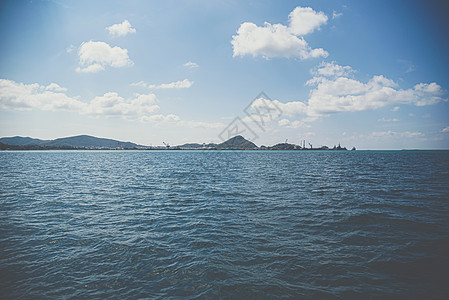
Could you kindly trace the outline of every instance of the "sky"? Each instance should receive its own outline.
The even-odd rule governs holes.
[[[144,145],[181,144],[189,142],[221,142],[238,133],[258,145],[271,145],[282,142],[301,144],[303,140],[315,146],[340,144],[349,148],[368,149],[449,149],[449,34],[448,5],[443,1],[384,0],[280,1],[133,1],[1,1],[0,9],[0,136],[27,136],[44,140],[84,134],[133,142]]]

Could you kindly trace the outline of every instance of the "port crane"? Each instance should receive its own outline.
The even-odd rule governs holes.
[[[163,142],[163,143],[166,147],[168,150],[170,147],[171,146],[167,143]]]
[[[313,148],[311,143],[308,143],[310,147],[311,150]]]

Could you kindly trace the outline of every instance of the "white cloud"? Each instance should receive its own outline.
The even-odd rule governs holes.
[[[45,90],[48,90],[58,92],[66,92],[67,90],[67,88],[62,87],[55,83],[50,83],[49,85],[45,87]]]
[[[152,89],[173,89],[190,88],[194,83],[195,82],[188,80],[190,79],[183,79],[185,80],[168,83],[156,85],[154,84],[148,84],[143,81],[141,81],[134,83],[129,84],[132,86],[137,86]]]
[[[193,68],[198,68],[199,66],[197,63],[189,61],[190,62],[188,62],[183,65],[184,67]]]
[[[251,114],[248,118],[248,122],[251,118],[257,121],[270,121],[283,116],[302,118],[296,123],[285,118],[278,121],[278,126],[295,128],[305,125],[299,122],[310,122],[327,115],[342,112],[353,112],[369,110],[374,110],[391,105],[405,104],[419,106],[430,105],[448,100],[443,97],[443,89],[437,83],[420,83],[409,89],[400,89],[398,84],[382,75],[373,77],[365,83],[348,77],[355,72],[351,67],[338,65],[333,63],[322,63],[311,71],[314,77],[305,84],[312,86],[307,101],[292,101],[284,103],[277,100],[257,99],[251,104]],[[388,119],[382,118],[378,122],[399,122],[397,118]],[[396,106],[392,110],[397,111],[400,106]],[[272,115],[273,112],[278,114],[273,119]]]
[[[282,127],[286,126],[290,124],[290,121],[287,119],[282,119],[278,121],[278,125]]]
[[[333,19],[335,19],[343,15],[342,13],[338,13],[335,11],[333,11],[332,18]]]
[[[316,67],[311,70],[311,73],[316,76],[335,77],[339,77],[343,76],[347,77],[352,75],[355,71],[349,66],[343,66],[336,64],[334,60],[333,62],[329,63],[330,62],[323,62]]]
[[[87,103],[65,94],[66,89],[54,83],[47,86],[40,85],[36,83],[30,84],[17,83],[10,80],[0,79],[0,108],[6,110],[29,110],[34,109],[48,111],[66,111],[75,112],[81,114],[97,116],[115,116],[133,120],[149,118],[154,113],[159,110],[158,101],[154,94],[136,94],[132,99],[126,99],[120,96],[115,92],[110,92],[106,93],[102,96],[97,96]],[[173,115],[168,115],[166,120],[177,120]]]
[[[347,77],[347,72],[343,72],[337,71],[345,68],[332,63],[334,67],[327,66],[322,70],[338,70],[329,72],[320,72],[318,67],[318,72],[313,73],[317,75],[306,83],[316,87],[311,90],[308,102],[308,112],[309,116],[317,116],[340,112],[351,112],[369,110],[374,110],[389,105],[407,104],[419,106],[430,105],[447,100],[442,98],[443,92],[441,86],[435,83],[420,83],[409,89],[400,89],[398,85],[393,81],[383,76],[374,76],[366,83]],[[345,69],[348,71],[352,69]]]
[[[289,27],[291,32],[296,35],[305,35],[312,32],[316,29],[319,29],[321,25],[327,24],[328,17],[322,12],[315,12],[312,8],[308,7],[296,7],[289,15],[290,26]]]
[[[74,49],[75,51],[75,46],[71,44],[66,50],[67,53],[72,53],[73,51]]]
[[[138,81],[140,82],[131,83],[130,86],[137,86],[145,88],[147,88],[148,85],[143,81]]]
[[[174,89],[185,88],[190,88],[193,84],[194,82],[187,79],[185,79],[181,81],[172,82],[167,84],[153,85],[151,85],[147,86],[151,89],[169,89],[176,88]]]
[[[96,72],[104,70],[105,66],[109,66],[117,68],[119,67],[132,66],[134,62],[129,58],[127,49],[123,49],[117,46],[112,47],[108,44],[104,42],[98,42],[90,41],[82,43],[78,51],[80,68],[79,66],[76,70],[78,72]]]
[[[122,117],[134,119],[140,116],[144,116],[149,115],[157,111],[160,107],[154,103],[158,102],[154,94],[142,95],[136,95],[136,98],[127,100],[120,96],[115,92],[108,92],[102,96],[98,96],[93,99],[88,106],[84,109],[83,113],[92,115],[115,116],[122,116]]]
[[[449,126],[447,126],[441,130],[441,133],[445,133],[449,132]]]
[[[396,118],[386,119],[388,118],[383,118],[376,120],[379,122],[397,122],[400,120]]]
[[[398,111],[400,110],[400,107],[398,106],[396,106],[392,108],[391,111],[395,111],[393,112]]]
[[[125,36],[129,33],[136,33],[136,29],[133,28],[128,20],[124,20],[123,22],[119,24],[115,24],[105,28],[109,33],[111,36],[116,37]]]
[[[280,114],[289,116],[293,116],[302,115],[306,114],[307,108],[306,104],[302,102],[298,101],[294,101],[283,103],[277,100],[270,100],[262,98],[254,100],[251,104],[251,108],[257,111],[267,111],[276,112],[280,109]]]
[[[47,86],[41,86],[36,83],[27,85],[22,83],[17,83],[13,81],[4,79],[0,79],[0,108],[7,110],[29,110],[35,108],[46,111],[78,111],[84,108],[85,104],[77,99],[69,97],[62,92],[67,90],[54,83]]]
[[[327,57],[328,53],[321,48],[312,49],[301,35],[308,34],[327,22],[327,17],[321,12],[317,13],[310,8],[297,7],[289,14],[290,25],[286,26],[281,24],[271,24],[265,21],[264,26],[260,27],[253,23],[249,22],[242,23],[237,31],[237,35],[233,35],[231,43],[233,46],[233,57],[251,55],[254,57],[261,56],[266,58],[277,57],[296,57],[301,59],[305,59],[321,57]]]
[[[389,130],[389,131],[378,132],[374,132],[373,131],[372,136],[377,137],[398,137],[413,138],[426,136],[423,133],[419,132],[412,132],[408,131],[402,132],[397,132]]]
[[[75,70],[80,73],[94,73],[105,70],[105,69],[102,65],[98,64],[92,64],[87,67],[83,68],[77,67]]]
[[[168,122],[172,122],[172,123],[180,121],[180,117],[174,114],[165,115],[159,114],[158,115],[144,116],[139,119],[143,122],[163,123]]]
[[[292,128],[296,129],[297,128],[310,128],[310,125],[307,124],[303,121],[297,120],[291,121],[287,119],[282,119],[278,121],[278,125],[281,127]]]

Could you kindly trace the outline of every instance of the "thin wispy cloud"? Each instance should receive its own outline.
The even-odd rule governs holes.
[[[382,118],[377,120],[379,122],[397,122],[400,120],[396,118]]]
[[[412,62],[408,60],[399,59],[397,60],[403,67],[404,73],[410,73],[414,71],[415,71],[415,67],[413,63]]]
[[[198,68],[199,66],[197,63],[189,61],[189,62],[186,63],[182,66],[193,69],[194,68]]]
[[[335,11],[333,11],[332,15],[332,19],[335,19],[340,17],[344,14],[343,13],[339,13]]]
[[[179,89],[190,88],[194,83],[195,82],[188,80],[190,79],[185,79],[181,81],[170,82],[172,83],[154,84],[150,84],[143,82],[145,81],[141,81],[134,83],[129,84],[132,86],[136,86],[151,89]]]
[[[377,132],[373,132],[372,135],[374,137],[400,137],[411,138],[424,137],[425,135],[421,132],[416,131],[412,132],[408,131],[402,132],[397,132],[389,130],[387,131]]]

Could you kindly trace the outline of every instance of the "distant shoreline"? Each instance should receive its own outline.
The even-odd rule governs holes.
[[[300,152],[316,151],[321,152],[351,152],[358,151],[356,152],[367,151],[405,151],[449,151],[449,149],[368,149],[346,150],[341,151],[329,149],[299,149],[295,150],[281,149],[178,149],[174,148],[166,149],[162,148],[140,149],[100,149],[78,148],[58,148],[44,149],[24,148],[6,149],[0,148],[0,152],[9,152],[32,151],[87,151],[91,152],[122,151],[170,151],[180,152],[184,151],[201,152],[237,151],[254,152],[267,152],[286,151],[293,152],[291,151]]]
[[[357,148],[348,149],[339,144],[332,147],[323,146],[317,147],[313,147],[311,143],[308,143],[304,140],[300,141],[300,145],[284,142],[269,146],[263,145],[259,146],[239,135],[232,137],[221,143],[188,143],[181,145],[170,145],[164,142],[164,145],[154,146],[141,145],[130,142],[125,142],[116,140],[85,135],[75,136],[50,140],[44,140],[20,136],[0,138],[0,151],[64,151],[68,150],[79,151],[112,151],[116,150],[137,151],[211,151],[234,151],[238,150],[253,151],[353,151]],[[362,149],[365,151],[446,151],[449,149]],[[307,148],[306,144],[310,145]]]
[[[263,150],[283,150],[306,151],[347,151],[348,149],[339,144],[332,147],[322,146],[314,148],[311,143],[307,143],[310,146],[306,147],[306,139],[302,140],[300,145],[287,143],[287,139],[284,143],[278,143],[272,146],[267,146],[263,145],[259,146],[239,135],[234,136],[221,143],[189,143],[181,145],[171,146],[170,144],[163,142],[164,146],[150,146],[140,145],[130,142],[124,142],[116,140],[85,135],[81,135],[50,140],[44,140],[20,136],[0,138],[0,150]],[[357,150],[354,146],[351,150]]]
[[[219,148],[210,149],[206,148],[204,149],[196,148],[198,149],[178,148],[173,147],[169,148],[106,148],[55,148],[26,147],[24,147],[7,145],[9,146],[5,148],[0,147],[0,151],[352,151],[345,149],[335,150],[331,148],[329,149],[323,149],[317,148],[309,149],[251,149],[229,148]]]

